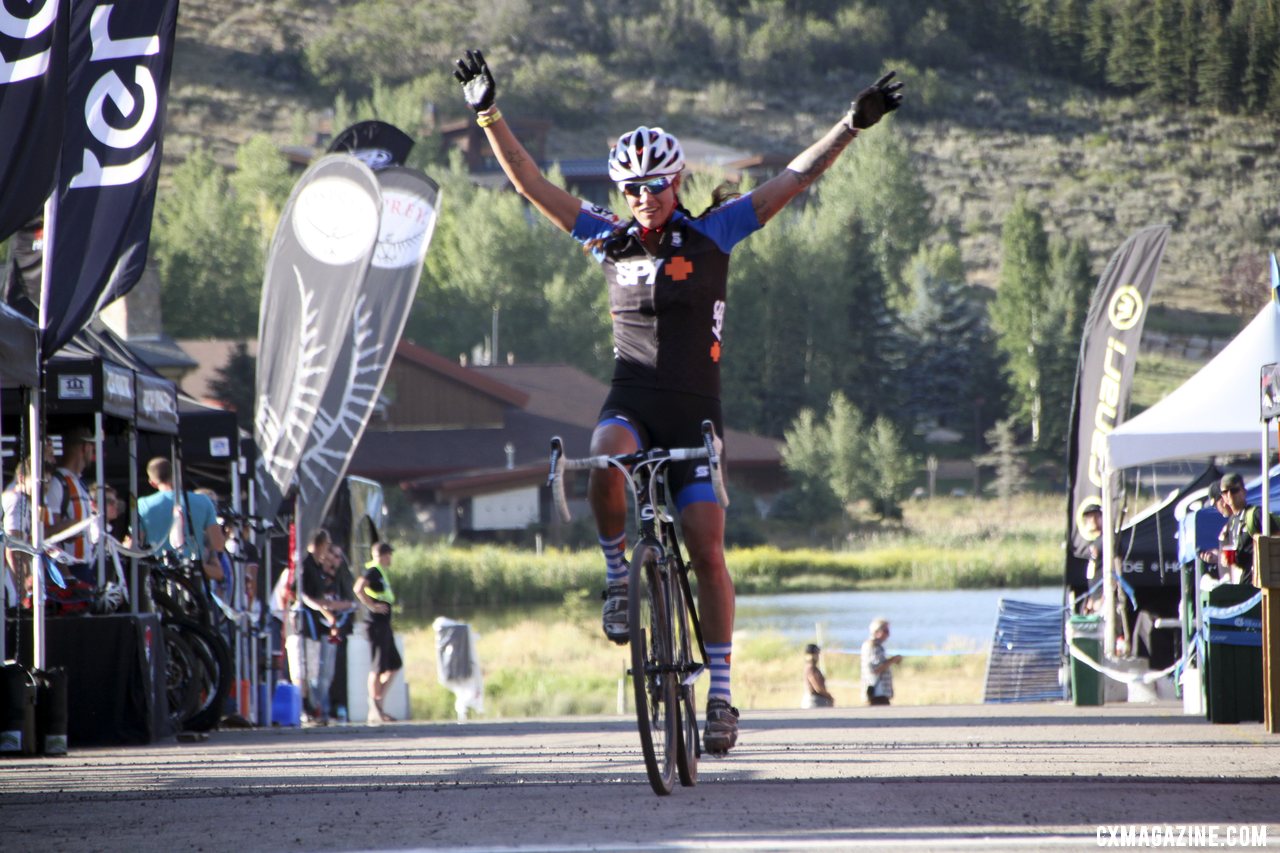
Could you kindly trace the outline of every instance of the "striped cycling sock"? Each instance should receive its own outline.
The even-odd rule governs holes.
[[[616,537],[609,539],[599,536],[599,541],[606,560],[606,585],[627,584],[627,567],[624,558],[626,538],[625,531]]]
[[[710,684],[707,699],[720,698],[731,705],[730,673],[732,642],[726,643],[705,643],[710,671]]]

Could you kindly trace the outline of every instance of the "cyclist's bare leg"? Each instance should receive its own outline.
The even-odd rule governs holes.
[[[724,754],[736,744],[738,729],[738,711],[731,706],[730,681],[730,665],[735,607],[735,591],[724,560],[724,510],[716,503],[699,502],[688,505],[680,514],[685,543],[698,581],[698,611],[708,658],[711,680],[708,696],[703,743],[708,753]]]
[[[603,539],[613,538],[624,532],[627,507],[625,478],[613,467],[604,470],[592,469],[589,474],[588,497],[599,535]],[[630,453],[638,450],[634,436],[627,428],[615,423],[597,425],[592,437],[590,449],[591,455],[614,455]]]
[[[711,643],[729,643],[732,639],[735,611],[735,593],[732,580],[726,568],[724,553],[724,511],[717,503],[699,502],[688,505],[681,513],[681,523],[684,540],[698,583],[698,613],[705,641]]]
[[[627,507],[626,480],[619,470],[610,468],[603,470],[592,469],[589,476],[588,495],[606,564],[606,587],[602,612],[602,626],[606,637],[614,643],[623,644],[628,642],[626,564],[623,558],[625,547],[624,537]],[[614,455],[630,453],[638,449],[634,435],[627,428],[615,423],[597,425],[592,438],[591,455]]]

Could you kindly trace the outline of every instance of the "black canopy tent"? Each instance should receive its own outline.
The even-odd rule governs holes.
[[[17,437],[22,434],[21,417],[28,407],[27,401],[23,399],[39,382],[38,353],[38,329],[29,319],[0,302],[0,385],[4,390],[4,397],[0,399],[0,455],[4,463],[3,474],[8,475],[11,458],[16,460],[18,451]],[[3,593],[0,593],[0,663],[8,659],[6,614]],[[13,408],[13,418],[7,418],[9,389],[13,389],[17,404]],[[7,484],[8,476],[0,476],[0,488]],[[21,595],[23,591],[15,589],[15,594]]]
[[[1118,533],[1115,553],[1120,562],[1120,578],[1132,594],[1122,594],[1131,625],[1138,611],[1145,610],[1155,617],[1173,618],[1178,615],[1184,592],[1177,537],[1179,531],[1178,508],[1192,498],[1203,493],[1222,474],[1211,462],[1194,478],[1166,496],[1163,500],[1133,517]],[[1087,560],[1069,554],[1067,562],[1066,583],[1075,597],[1088,591],[1090,581],[1086,578]],[[1152,650],[1151,665],[1161,669],[1176,657],[1172,632],[1157,632],[1154,636],[1160,648]]]

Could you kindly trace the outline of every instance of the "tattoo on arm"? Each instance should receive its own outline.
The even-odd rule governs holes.
[[[514,169],[516,169],[523,165],[525,161],[525,155],[522,149],[518,146],[504,150],[503,155],[509,165]]]

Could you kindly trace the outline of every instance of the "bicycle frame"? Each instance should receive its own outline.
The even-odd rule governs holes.
[[[633,593],[631,606],[633,666],[629,672],[636,680],[637,710],[641,717],[641,743],[652,788],[660,795],[671,793],[673,769],[678,769],[682,786],[696,785],[699,742],[693,691],[696,680],[708,669],[706,648],[675,521],[668,508],[673,505],[664,474],[670,461],[707,460],[713,488],[720,506],[728,506],[720,464],[718,444],[711,422],[702,422],[703,447],[671,449],[654,448],[625,454],[566,459],[560,437],[553,437],[549,481],[560,516],[568,522],[570,515],[564,492],[564,473],[568,470],[615,468],[623,477],[632,496],[635,525],[639,535],[630,564]],[[641,593],[637,579],[646,570],[641,566],[648,566],[646,577],[653,577],[659,603],[654,636],[663,637],[653,655],[637,650],[637,615]],[[664,679],[669,679],[670,698],[653,700],[677,705],[662,712],[664,724],[683,728],[677,736],[671,728],[675,746],[666,740],[659,756],[652,737],[660,718],[645,719],[646,691],[661,692]]]

